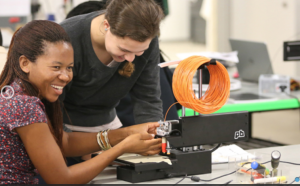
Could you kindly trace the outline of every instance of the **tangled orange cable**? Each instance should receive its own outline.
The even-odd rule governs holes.
[[[199,56],[193,56],[181,61],[174,71],[173,80],[172,86],[174,94],[179,103],[185,107],[190,108],[201,114],[209,114],[214,112],[220,109],[226,102],[229,96],[230,92],[230,78],[228,73],[226,69],[220,62],[216,62],[216,65],[209,65],[207,66],[210,76],[210,80],[208,88],[204,95],[199,99],[195,94],[193,89],[192,82],[195,73],[200,66],[210,62],[210,59],[205,57]]]

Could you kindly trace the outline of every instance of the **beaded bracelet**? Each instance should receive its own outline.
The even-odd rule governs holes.
[[[109,142],[108,135],[108,131],[109,133],[110,129],[106,130],[105,130],[103,134],[106,145],[106,148],[109,149],[111,148],[111,146]]]
[[[109,142],[108,136],[108,132],[110,129],[107,130],[98,132],[97,137],[97,142],[99,146],[102,150],[107,150],[111,148],[111,146]]]
[[[97,142],[100,148],[103,149],[104,149],[103,145],[101,144],[100,139],[101,132],[102,131],[98,132],[97,137]]]

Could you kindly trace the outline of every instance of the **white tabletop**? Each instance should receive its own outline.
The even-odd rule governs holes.
[[[250,150],[248,151],[252,153],[264,154],[266,159],[263,162],[271,160],[271,154],[274,150],[278,150],[281,154],[281,161],[286,161],[295,163],[300,164],[300,145],[291,145],[289,146],[283,146],[266,148]],[[92,181],[89,183],[96,184],[132,184],[122,180],[116,180],[116,167],[108,167]],[[208,174],[198,175],[200,179],[207,180],[215,178],[229,173],[233,171],[233,168],[228,163],[222,164],[212,165],[212,173]],[[292,165],[284,163],[279,163],[278,169],[282,169],[289,170],[287,175],[283,175],[287,177],[289,183],[291,183],[295,178],[300,176],[300,165]],[[234,174],[215,180],[211,182],[201,182],[200,183],[219,184],[223,184],[229,181],[233,180],[232,184],[233,183],[238,183],[239,179],[236,174]],[[181,176],[176,178],[172,178],[156,180],[144,182],[140,184],[174,184],[183,178]],[[185,178],[180,184],[190,184],[199,183],[199,182],[194,182],[189,178]],[[270,169],[272,164],[268,163],[264,165]],[[296,182],[293,183],[296,184]]]

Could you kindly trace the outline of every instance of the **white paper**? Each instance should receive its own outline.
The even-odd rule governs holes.
[[[26,16],[30,15],[30,8],[31,8],[30,4],[30,0],[0,0],[0,16],[4,16],[8,17],[15,16]]]
[[[117,158],[120,160],[127,161],[133,163],[156,163],[165,162],[169,164],[170,165],[172,165],[172,163],[168,157],[164,156],[157,155],[149,156],[142,156],[138,154],[127,153]]]
[[[212,153],[212,162],[213,164],[220,163],[226,163],[228,162],[230,158],[228,157],[238,157],[242,160],[252,159],[256,157],[252,154],[247,152],[240,147],[234,144],[231,145],[221,147],[216,150]]]
[[[202,56],[210,58],[223,60],[225,61],[229,61],[237,63],[239,62],[238,56],[238,51],[234,51],[232,52],[225,53],[215,52],[201,52],[183,53],[178,53],[177,56],[182,60],[195,55],[198,56]]]
[[[157,65],[160,66],[162,68],[173,65],[176,65],[180,63],[182,61],[180,60],[175,60],[177,61],[172,61],[164,62]]]

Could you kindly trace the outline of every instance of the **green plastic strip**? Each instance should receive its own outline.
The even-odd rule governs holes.
[[[242,103],[228,104],[224,105],[221,109],[213,113],[224,113],[229,112],[246,111],[250,112],[269,111],[273,110],[290,109],[299,108],[299,101],[296,99],[283,99],[285,100],[280,100],[264,102],[246,103]],[[194,115],[194,111],[192,109],[186,108],[185,113],[186,116],[190,116]],[[182,114],[181,110],[179,110],[178,113],[179,116],[183,115]]]

